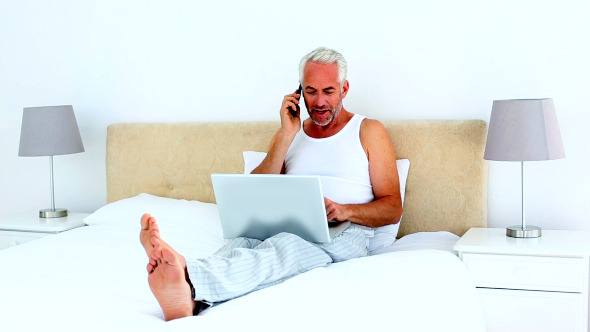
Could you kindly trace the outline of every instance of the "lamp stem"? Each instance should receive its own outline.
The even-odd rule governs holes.
[[[54,194],[54,184],[53,165],[53,156],[49,156],[50,160],[50,181],[51,201],[51,211],[55,212],[56,211],[55,207]]]
[[[39,211],[39,218],[56,218],[67,217],[68,213],[67,209],[58,208],[58,209],[55,208],[54,191],[54,184],[53,163],[53,157],[51,154],[50,159],[50,180],[51,202],[51,209],[44,209]]]
[[[524,230],[526,229],[525,214],[525,184],[524,186],[525,178],[524,165],[524,161],[521,161],[521,210],[522,218],[521,216],[522,229]]]
[[[525,219],[526,212],[525,211],[525,188],[524,184],[525,182],[524,161],[521,161],[521,214],[522,216],[521,221],[521,225],[516,225],[507,227],[506,231],[506,235],[510,237],[521,238],[536,238],[541,236],[541,228],[536,226],[526,226]]]

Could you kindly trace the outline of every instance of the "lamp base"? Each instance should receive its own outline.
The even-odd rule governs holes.
[[[39,211],[39,217],[42,218],[58,218],[65,217],[69,214],[68,213],[67,209],[63,209],[59,208],[61,209],[54,209],[56,210],[48,209],[44,209]]]
[[[519,238],[534,238],[541,237],[541,228],[536,226],[527,226],[523,228],[522,225],[515,225],[506,228],[506,235],[510,237]]]

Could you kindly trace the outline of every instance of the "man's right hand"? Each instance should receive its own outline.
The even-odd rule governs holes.
[[[301,96],[297,91],[291,94],[285,95],[280,112],[281,124],[281,129],[285,131],[286,134],[291,135],[295,135],[301,128],[301,124],[300,111],[297,111],[295,118],[291,114],[291,110],[296,110],[296,105],[299,105],[299,100]]]
[[[296,92],[287,95],[283,98],[283,102],[280,111],[281,127],[276,133],[271,141],[267,155],[260,165],[253,170],[251,174],[279,174],[284,172],[284,164],[287,152],[296,135],[301,128],[302,124],[299,111],[294,118],[290,113],[291,108],[296,110],[296,107],[299,103],[300,94]]]

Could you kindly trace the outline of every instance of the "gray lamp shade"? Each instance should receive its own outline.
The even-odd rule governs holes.
[[[72,105],[65,105],[63,106],[53,106],[24,108],[19,149],[18,156],[48,156],[70,154],[84,152],[84,149]]]
[[[493,104],[484,156],[485,160],[510,161],[530,161],[559,159],[565,157],[563,145],[552,98],[541,99],[495,100]]]

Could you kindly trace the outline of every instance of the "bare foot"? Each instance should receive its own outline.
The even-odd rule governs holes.
[[[158,301],[164,313],[165,318],[167,321],[192,315],[196,304],[191,295],[191,289],[186,277],[186,264],[185,259],[170,247],[168,245],[160,244],[158,239],[151,241],[155,243],[155,249],[148,265],[148,280],[151,290]]]
[[[173,251],[180,260],[182,264],[183,268],[186,268],[186,262],[183,256],[170,247],[170,245],[163,240],[160,236],[160,232],[159,227],[154,217],[147,213],[141,217],[141,222],[140,241],[145,249],[146,253],[150,259],[150,264],[153,260],[154,262],[153,255],[155,251],[158,246],[166,247]]]

